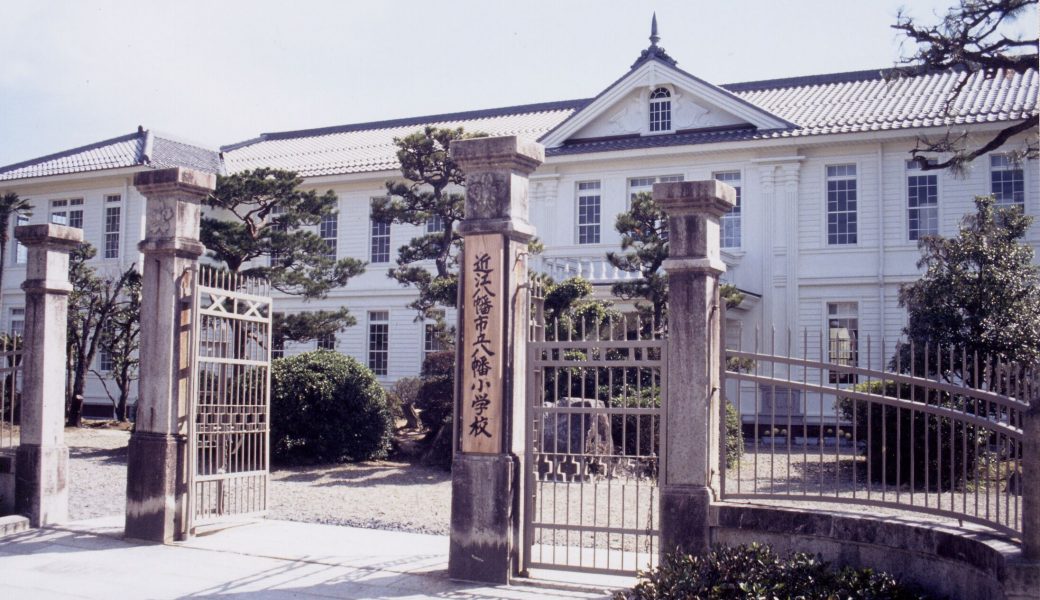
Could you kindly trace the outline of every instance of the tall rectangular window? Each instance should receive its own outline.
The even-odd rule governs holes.
[[[996,199],[996,204],[1000,206],[1024,206],[1024,173],[1021,162],[1014,160],[1007,155],[990,155],[991,167],[991,193]]]
[[[272,222],[271,227],[273,231],[278,231],[283,232],[288,231],[288,227],[284,225],[273,222],[276,217],[284,212],[284,207],[279,204],[275,204],[270,210],[268,218]],[[278,260],[278,256],[276,252],[272,251],[269,255],[269,266],[276,266]]]
[[[284,325],[281,323],[285,313],[273,313],[274,324],[271,339],[271,358],[275,359],[284,357],[285,351],[285,338],[280,332],[284,329]]]
[[[424,324],[424,337],[423,360],[431,353],[443,351],[446,349],[436,325],[431,323]]]
[[[370,262],[374,264],[385,263],[390,262],[390,223],[385,221],[370,218]]]
[[[427,220],[425,226],[425,230],[427,234],[443,233],[446,228],[444,220],[440,215],[432,215]]]
[[[83,228],[83,198],[74,198],[72,199],[60,199],[51,201],[50,222],[55,224],[64,225],[81,229]]]
[[[16,264],[24,264],[27,260],[27,247],[16,241],[15,246],[14,258]],[[24,215],[19,214],[16,219],[16,226],[27,225],[29,222],[29,217]]]
[[[649,98],[649,130],[652,132],[661,132],[672,130],[671,117],[671,94],[667,88],[660,87],[651,92]]]
[[[827,305],[828,341],[828,361],[838,365],[854,367],[858,365],[858,302],[831,302]],[[857,379],[856,375],[833,370],[829,372],[829,382],[842,384],[856,383]]]
[[[121,206],[106,206],[105,211],[104,234],[104,258],[109,259],[115,259],[119,257],[120,243],[121,215]]]
[[[856,244],[858,227],[857,216],[857,189],[856,164],[827,165],[827,210],[828,244],[833,245]]]
[[[734,207],[720,219],[720,245],[724,248],[739,248],[742,243],[741,201],[742,191],[740,171],[715,172],[712,178],[726,183],[734,187],[736,194]]]
[[[338,212],[333,212],[322,217],[319,226],[319,234],[325,243],[327,248],[326,254],[327,258],[336,259],[337,255],[338,223]]]
[[[25,311],[24,307],[12,307],[10,309],[8,325],[8,331],[11,336],[20,336],[24,335]]]
[[[600,181],[578,182],[578,231],[578,244],[596,244],[600,242],[600,226],[601,206]]]
[[[389,341],[389,311],[369,311],[368,316],[368,365],[375,375],[384,376],[388,374]]]
[[[909,240],[914,241],[926,236],[938,235],[938,177],[935,173],[922,172],[915,161],[907,161],[908,234]]]

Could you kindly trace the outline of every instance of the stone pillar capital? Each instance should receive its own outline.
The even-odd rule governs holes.
[[[83,231],[78,228],[55,224],[38,224],[36,225],[22,225],[15,228],[14,235],[16,240],[28,248],[42,247],[43,249],[68,253],[83,242]]]
[[[21,225],[15,228],[14,237],[27,248],[26,277],[21,286],[27,294],[47,294],[66,295],[70,293],[72,288],[68,281],[69,253],[83,242],[83,231],[77,228],[54,224]]]
[[[703,215],[718,218],[730,211],[736,205],[736,191],[731,185],[713,179],[709,180],[659,183],[653,185],[653,198],[669,216]]]
[[[170,254],[186,258],[198,258],[206,249],[198,240],[200,233],[201,201],[216,188],[216,176],[210,173],[177,167],[163,170],[141,172],[135,175],[134,185],[146,198],[146,236],[139,244],[140,251],[145,254]]]
[[[451,156],[466,175],[465,221],[459,225],[459,233],[464,236],[492,233],[500,233],[516,241],[525,242],[534,237],[534,229],[529,222],[528,175],[544,161],[544,148],[538,143],[510,136],[460,140],[452,143],[450,149]]]

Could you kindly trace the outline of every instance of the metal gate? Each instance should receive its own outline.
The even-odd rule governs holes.
[[[656,565],[659,541],[658,508],[658,474],[662,468],[659,444],[665,424],[661,420],[661,399],[666,379],[664,337],[654,325],[636,315],[599,316],[576,320],[564,318],[545,323],[539,291],[536,286],[527,354],[528,380],[524,530],[525,568],[628,574]]]
[[[232,516],[254,515],[265,511],[267,506],[269,471],[269,421],[272,299],[267,281],[200,266],[196,273],[192,321],[192,387],[189,426],[189,494],[188,529],[193,534],[198,526]]]

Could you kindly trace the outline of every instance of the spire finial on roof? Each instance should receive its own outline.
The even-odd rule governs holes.
[[[659,60],[671,66],[675,66],[678,62],[668,55],[663,47],[658,46],[659,39],[656,12],[654,12],[652,17],[651,26],[651,35],[648,37],[651,43],[649,47],[643,50],[639,57],[631,67],[634,68],[647,61],[653,59]]]

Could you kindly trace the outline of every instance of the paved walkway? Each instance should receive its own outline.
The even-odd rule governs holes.
[[[81,598],[93,599],[246,598],[278,599],[291,598],[411,599],[424,598],[474,599],[499,598],[520,600],[608,598],[607,592],[592,592],[589,587],[564,589],[531,585],[494,587],[454,582],[447,578],[448,537],[268,520],[251,521],[173,545],[131,543],[123,540],[121,517],[77,522],[65,526],[28,531],[0,540],[0,598],[39,600]]]

